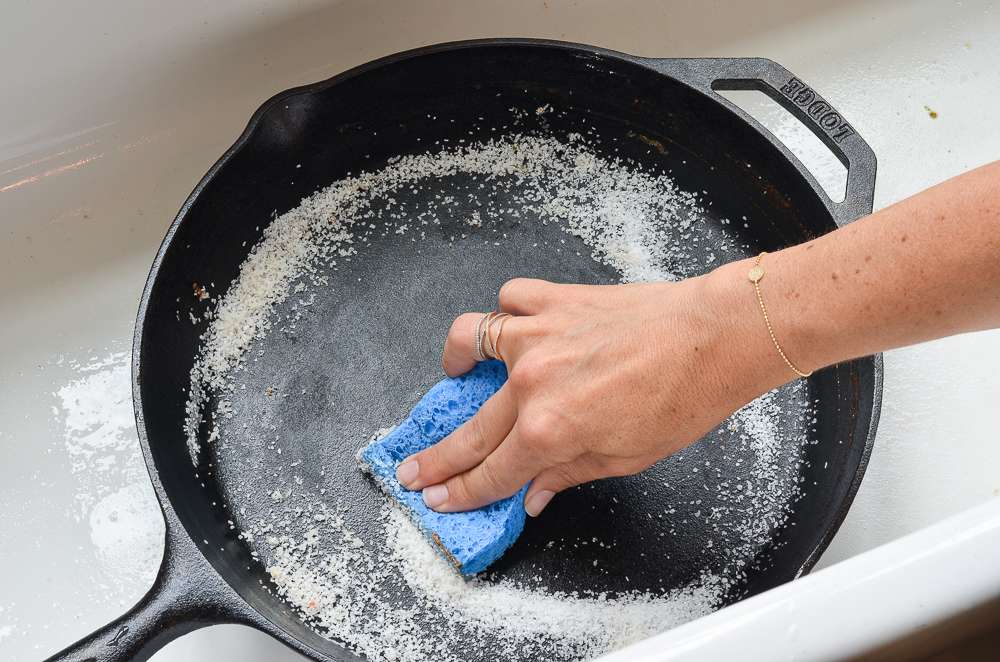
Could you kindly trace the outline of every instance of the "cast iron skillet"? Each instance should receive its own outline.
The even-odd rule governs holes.
[[[378,168],[393,155],[425,151],[436,139],[480,138],[510,121],[510,107],[562,109],[524,130],[564,133],[584,124],[597,128],[604,148],[654,169],[671,169],[682,188],[708,192],[710,224],[747,215],[746,227],[735,224],[743,245],[728,259],[805,241],[872,211],[875,155],[847,122],[818,94],[777,64],[765,59],[647,59],[576,44],[518,39],[498,39],[438,45],[387,57],[313,85],[281,92],[256,111],[244,133],[203,178],[177,215],[153,263],[138,313],[133,358],[133,388],[140,443],[166,522],[166,550],[155,585],[131,611],[50,659],[77,661],[143,660],[182,633],[215,623],[244,623],[267,633],[316,660],[357,660],[353,653],[314,632],[268,589],[267,575],[226,523],[245,508],[247,520],[271,507],[255,486],[279,466],[271,453],[206,451],[197,470],[191,464],[182,429],[189,374],[204,326],[187,321],[193,282],[217,284],[212,293],[221,294],[272,217],[295,206],[303,196],[352,171]],[[525,241],[568,236],[558,230],[501,218],[512,239],[498,249],[480,240],[447,250],[441,236],[414,246],[391,238],[375,244],[341,273],[335,298],[319,298],[313,314],[292,340],[274,334],[262,342],[266,352],[248,373],[248,395],[233,405],[244,419],[266,418],[295,440],[280,463],[298,459],[308,481],[324,482],[351,505],[350,523],[363,533],[381,498],[354,466],[353,452],[371,431],[400,420],[423,391],[440,377],[438,352],[448,323],[459,311],[491,309],[496,290],[507,278],[524,275],[579,282],[612,282],[616,275],[581,252],[539,254],[522,250]],[[517,579],[541,567],[551,589],[593,588],[615,592],[628,587],[658,590],[684,584],[712,557],[703,544],[710,532],[693,523],[666,546],[651,543],[662,526],[644,515],[674,503],[683,517],[688,487],[658,488],[664,480],[682,484],[692,462],[720,459],[727,433],[718,430],[677,460],[669,460],[636,477],[599,482],[595,488],[562,494],[499,564],[496,574]],[[807,573],[836,532],[859,486],[873,442],[880,404],[882,363],[877,355],[818,371],[798,395],[781,394],[787,424],[809,436],[807,463],[793,469],[807,488],[784,526],[775,526],[744,581],[726,596],[729,603]],[[792,154],[753,119],[715,92],[732,89],[759,89],[784,106],[823,140],[848,169],[846,200],[834,204]],[[549,539],[592,535],[618,541],[617,551],[602,558],[603,574],[591,571],[593,553],[539,554]],[[318,395],[287,401],[279,416],[271,417],[264,386]],[[250,448],[265,434],[251,427],[243,439]],[[815,423],[795,417],[815,402]]]

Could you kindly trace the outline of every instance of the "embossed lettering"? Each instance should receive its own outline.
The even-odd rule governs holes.
[[[835,142],[842,142],[844,138],[854,134],[855,132],[851,126],[845,122],[834,132],[831,133],[831,136]]]
[[[814,117],[818,117],[827,111],[831,110],[830,105],[821,99],[810,104],[807,109],[808,114]]]
[[[806,106],[811,103],[812,103],[815,98],[815,93],[810,89],[806,88],[799,92],[793,99],[799,106]]]
[[[829,131],[838,127],[842,122],[841,116],[835,112],[831,111],[819,118],[819,124]]]
[[[804,84],[799,79],[792,77],[780,90],[782,93],[791,98]]]
[[[840,142],[855,133],[854,129],[825,101],[799,79],[792,77],[780,88],[780,92],[790,99],[795,104],[803,108],[806,114],[813,118],[821,128],[825,130],[835,142]]]

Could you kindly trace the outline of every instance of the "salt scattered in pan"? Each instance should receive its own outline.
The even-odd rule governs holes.
[[[389,517],[389,548],[395,563],[408,585],[428,608],[455,615],[469,625],[489,632],[492,636],[513,646],[526,641],[546,641],[560,653],[560,657],[589,658],[621,647],[713,611],[717,605],[722,582],[717,577],[706,575],[700,583],[659,596],[640,594],[611,598],[604,594],[594,597],[582,597],[523,588],[505,580],[490,582],[463,579],[427,544],[426,540],[405,515],[393,508]]]
[[[321,489],[310,495],[307,486],[275,477],[259,485],[273,509],[251,523],[241,511],[241,537],[266,566],[277,592],[320,632],[373,659],[454,661],[468,654],[494,659],[590,658],[712,611],[767,541],[770,527],[781,526],[800,489],[780,469],[799,446],[783,449],[774,423],[781,410],[770,395],[737,412],[727,425],[732,438],[755,458],[751,481],[731,485],[715,467],[692,467],[700,482],[708,471],[717,476],[715,500],[725,505],[694,513],[716,527],[718,546],[726,549],[725,567],[704,573],[694,584],[659,595],[636,593],[615,596],[557,594],[508,581],[462,580],[431,548],[403,514],[386,507],[381,515],[385,542],[373,548],[352,531]],[[418,242],[445,215],[462,214],[468,230],[491,245],[507,238],[501,233],[482,239],[500,216],[556,224],[588,245],[595,259],[617,269],[623,281],[676,280],[703,268],[687,246],[709,231],[697,225],[704,214],[698,196],[679,189],[671,178],[638,170],[623,161],[597,156],[580,134],[570,134],[565,143],[554,138],[512,134],[489,141],[394,159],[381,170],[346,177],[304,199],[298,207],[274,219],[240,268],[240,276],[203,316],[209,322],[189,385],[185,433],[193,461],[198,464],[202,434],[224,449],[216,422],[234,416],[226,395],[239,387],[236,380],[256,340],[275,330],[291,335],[312,298],[291,301],[284,318],[275,311],[280,303],[309,289],[328,286],[327,273],[342,261],[361,256],[373,235],[401,234]],[[407,209],[395,197],[396,193],[455,175],[471,176],[480,186],[516,192],[516,208],[497,207],[490,200],[470,214],[453,195],[438,195],[423,209]],[[710,238],[715,251],[731,249],[732,239],[718,233]],[[399,601],[401,586],[410,598]],[[273,442],[266,448],[282,453]]]
[[[696,195],[680,190],[669,176],[640,171],[617,159],[604,158],[589,150],[584,139],[562,142],[554,138],[513,134],[481,143],[429,153],[397,157],[381,170],[344,178],[304,199],[299,206],[273,220],[240,268],[240,274],[209,316],[211,322],[201,339],[202,352],[192,372],[185,432],[193,461],[197,462],[206,389],[219,394],[232,386],[231,373],[242,364],[251,342],[272,329],[274,307],[307,287],[306,279],[315,286],[326,284],[320,270],[357,253],[355,232],[365,228],[373,200],[385,200],[390,208],[396,203],[393,193],[419,182],[462,174],[474,176],[493,187],[516,187],[523,192],[520,210],[502,210],[518,215],[533,214],[544,223],[554,221],[592,247],[594,258],[617,269],[625,282],[677,279],[687,256],[682,243],[670,240],[674,233],[687,231],[703,212]],[[469,225],[482,224],[480,212],[474,212]],[[405,232],[407,226],[401,223],[394,231]],[[377,227],[367,222],[368,232]]]
[[[726,567],[718,572],[704,572],[693,584],[658,595],[636,592],[611,597],[605,594],[561,594],[503,579],[462,579],[430,546],[405,515],[386,504],[378,517],[384,539],[365,542],[346,525],[340,505],[310,494],[295,494],[297,500],[245,527],[242,536],[265,563],[276,590],[312,627],[371,659],[394,659],[406,662],[431,659],[450,662],[468,659],[589,659],[706,614],[718,607],[722,596],[740,578],[763,544],[768,542],[767,525],[779,525],[799,487],[780,476],[780,467],[787,462],[771,451],[781,446],[773,420],[779,413],[773,392],[742,408],[726,424],[736,442],[762,451],[767,461],[757,464],[751,481],[718,498],[741,517],[716,532],[728,551]],[[576,544],[606,545],[597,538]],[[706,522],[721,521],[707,511]],[[293,496],[290,491],[281,494],[283,502]]]
[[[335,553],[323,554],[318,529],[312,527],[299,539],[284,535],[267,537],[272,561],[267,569],[281,596],[300,609],[302,617],[319,629],[346,640],[358,652],[376,660],[383,659],[385,649],[392,650],[397,660],[412,662],[430,659],[456,662],[478,653],[493,659],[588,659],[715,610],[723,581],[709,574],[692,586],[658,596],[638,593],[613,599],[603,594],[581,597],[519,586],[507,580],[492,582],[462,579],[432,548],[404,514],[387,505],[381,510],[386,539],[382,550],[369,549],[334,515],[324,532],[338,539]],[[398,594],[400,577],[409,591],[409,604],[384,597]]]

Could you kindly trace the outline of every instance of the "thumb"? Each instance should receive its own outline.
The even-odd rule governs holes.
[[[564,490],[602,477],[590,461],[584,458],[579,458],[570,462],[548,468],[540,473],[532,482],[525,496],[524,502],[526,513],[532,517],[537,517],[556,494]]]

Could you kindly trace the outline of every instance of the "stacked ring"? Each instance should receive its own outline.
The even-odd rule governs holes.
[[[500,340],[505,322],[513,316],[508,313],[492,311],[481,316],[477,325],[475,335],[475,354],[478,361],[493,359],[504,360],[499,349]],[[495,336],[491,331],[496,328]]]

